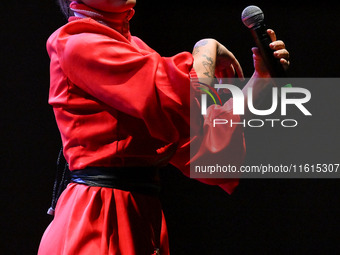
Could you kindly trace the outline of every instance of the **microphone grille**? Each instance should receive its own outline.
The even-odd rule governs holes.
[[[249,28],[251,28],[260,23],[263,22],[264,18],[264,15],[262,11],[259,7],[252,5],[247,7],[243,10],[243,11],[241,16],[243,24]]]

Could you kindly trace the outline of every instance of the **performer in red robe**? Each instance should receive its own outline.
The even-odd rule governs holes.
[[[108,3],[104,1],[86,0],[71,3],[69,22],[52,34],[47,43],[47,48],[51,61],[50,67],[51,79],[49,102],[53,107],[57,124],[62,138],[64,155],[73,174],[73,179],[59,199],[53,220],[45,232],[39,248],[38,255],[65,254],[107,254],[134,255],[169,254],[166,225],[157,192],[158,188],[157,170],[170,162],[185,174],[189,176],[190,158],[190,144],[195,143],[199,145],[192,160],[198,161],[221,154],[228,158],[227,162],[236,165],[241,165],[245,155],[243,127],[237,124],[232,128],[212,127],[211,118],[215,116],[240,122],[240,116],[232,115],[229,104],[210,107],[205,118],[201,119],[200,110],[190,86],[190,80],[197,78],[197,74],[209,76],[214,75],[215,69],[222,73],[235,69],[242,77],[242,71],[235,57],[225,48],[216,41],[211,39],[200,41],[196,46],[193,54],[186,52],[168,58],[162,57],[148,46],[140,39],[130,35],[129,22],[134,13],[134,1],[112,1]],[[238,183],[236,179],[200,179],[205,183],[219,185],[230,194]],[[207,73],[201,51],[211,49],[212,59],[211,74]],[[284,44],[277,40],[274,44],[284,65],[288,65]],[[267,74],[255,49],[255,75],[263,76]],[[112,186],[104,184],[98,185],[93,180],[108,177],[113,181]],[[196,123],[190,125],[190,105],[197,119]],[[190,127],[196,136],[190,138]],[[218,57],[225,59],[220,64]],[[226,62],[228,67],[221,68]],[[248,86],[255,86],[250,81]]]

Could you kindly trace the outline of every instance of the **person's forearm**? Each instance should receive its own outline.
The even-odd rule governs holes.
[[[218,42],[216,40],[212,39],[204,39],[197,42],[194,47],[192,55],[193,55],[194,61],[193,66],[199,78],[214,78],[215,74],[216,63],[217,53]]]
[[[223,61],[223,56],[227,50],[226,48],[214,39],[202,39],[195,44],[193,51],[194,64],[193,65],[199,79],[204,79],[203,82],[209,85],[214,85],[210,83],[212,83],[215,76],[216,69],[220,63],[217,63],[219,56]],[[254,106],[259,105],[263,100],[270,90],[271,87],[269,78],[265,79],[258,73],[255,71],[253,75],[246,85],[242,91],[244,95],[244,99],[245,113],[244,117],[249,118],[251,114],[247,107],[248,93],[248,89],[252,87],[252,97]],[[218,77],[221,78],[228,78],[226,77]],[[241,71],[239,73],[243,75]],[[235,65],[236,67],[239,65]]]

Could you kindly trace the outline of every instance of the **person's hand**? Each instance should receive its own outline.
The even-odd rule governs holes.
[[[273,50],[273,54],[275,58],[279,59],[284,69],[287,70],[290,64],[289,59],[289,53],[285,47],[285,43],[281,40],[277,40],[275,32],[271,29],[268,29],[267,32],[270,37],[272,41],[269,46]],[[255,48],[252,48],[254,64],[255,72],[256,73],[258,77],[265,78],[269,78],[270,76],[269,72],[265,65],[261,56],[258,47],[253,47]]]
[[[217,42],[218,43],[216,55],[217,55],[216,60],[215,76],[218,78],[234,78],[236,73],[240,79],[244,79],[244,76],[243,71],[238,61],[231,51],[229,51],[226,47],[221,44]]]

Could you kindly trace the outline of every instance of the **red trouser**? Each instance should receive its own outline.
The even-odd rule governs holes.
[[[38,255],[73,255],[77,254],[82,255],[150,255],[155,254],[155,249],[160,248],[160,254],[165,255],[169,255],[168,239],[166,226],[164,217],[158,197],[115,189],[99,187],[91,187],[73,183],[68,186],[59,199],[56,209],[54,218],[44,234],[40,244]]]

